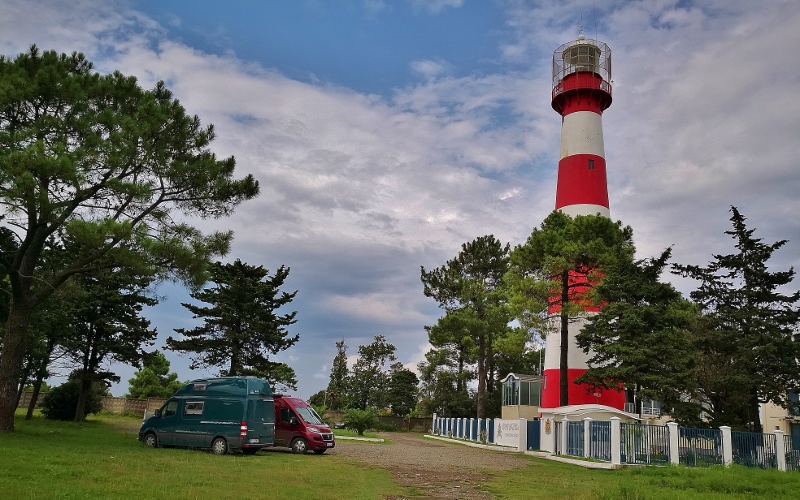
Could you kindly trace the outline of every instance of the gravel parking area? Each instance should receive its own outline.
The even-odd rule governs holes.
[[[402,485],[412,487],[427,499],[489,499],[493,497],[480,489],[480,484],[489,479],[492,471],[504,471],[532,464],[517,453],[486,450],[422,437],[418,434],[392,433],[380,436],[388,440],[390,444],[368,443],[346,440],[337,440],[335,448],[327,453],[345,457],[349,460],[366,463],[389,470]]]

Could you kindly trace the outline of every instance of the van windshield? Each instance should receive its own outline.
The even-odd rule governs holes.
[[[311,408],[307,407],[302,407],[298,408],[295,408],[295,410],[302,419],[306,422],[310,424],[320,425],[324,424],[324,423],[317,413]]]

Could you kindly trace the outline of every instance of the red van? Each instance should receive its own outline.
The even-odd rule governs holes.
[[[281,394],[273,394],[275,410],[275,423],[274,446],[290,447],[293,453],[303,454],[310,450],[318,454],[322,454],[328,449],[335,447],[334,436],[330,428],[307,402],[301,399]]]

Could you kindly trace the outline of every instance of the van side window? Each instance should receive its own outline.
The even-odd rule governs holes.
[[[284,423],[289,423],[291,418],[292,414],[291,410],[288,408],[281,408],[281,421]]]
[[[205,383],[198,383],[193,385],[192,390],[195,391],[199,392],[200,391],[205,391],[207,387],[207,384]]]
[[[178,401],[169,401],[164,407],[162,411],[162,417],[165,417],[170,416],[176,414],[177,409]]]
[[[184,408],[184,415],[202,415],[204,406],[204,402],[186,402]]]

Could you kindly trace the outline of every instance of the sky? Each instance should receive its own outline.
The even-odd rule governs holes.
[[[326,387],[337,340],[345,339],[350,357],[380,334],[397,347],[397,359],[413,370],[429,348],[425,328],[443,314],[434,301],[423,295],[419,267],[436,268],[457,255],[462,244],[489,233],[512,246],[521,244],[554,207],[561,118],[550,107],[553,50],[582,33],[610,45],[612,58],[613,104],[603,115],[611,217],[633,227],[638,258],[652,257],[671,245],[675,263],[704,265],[717,253],[735,252],[730,235],[730,206],[736,206],[764,241],[790,240],[771,261],[774,269],[800,268],[800,43],[800,3],[795,0],[640,0],[528,0],[192,0],[85,0],[61,1],[0,0],[0,53],[12,58],[34,44],[44,50],[84,53],[100,73],[120,71],[150,89],[163,80],[188,111],[216,129],[212,150],[220,157],[236,156],[238,176],[253,174],[262,185],[259,198],[242,203],[230,218],[197,223],[203,230],[232,229],[236,235],[227,261],[238,259],[273,271],[282,265],[292,268],[284,289],[299,292],[289,308],[299,314],[289,331],[300,336],[298,344],[274,357],[297,370],[299,396],[306,398]],[[198,325],[181,303],[192,300],[185,289],[164,284],[157,291],[163,302],[144,313],[160,333],[154,348],[161,348],[174,329]],[[215,374],[214,370],[189,370],[190,359],[165,352],[182,381]],[[113,365],[123,382],[112,387],[114,396],[124,395],[134,367]],[[688,295],[694,284],[665,275]]]

